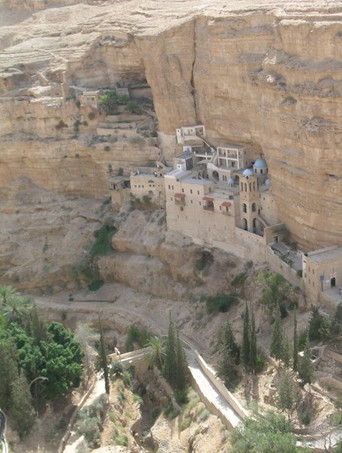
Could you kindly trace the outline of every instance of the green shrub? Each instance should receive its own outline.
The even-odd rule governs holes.
[[[342,425],[342,412],[338,412],[331,414],[330,421],[331,425],[334,426],[338,426]]]
[[[138,104],[134,101],[128,101],[125,110],[131,113],[137,114],[141,114],[142,113],[141,109]]]
[[[117,114],[118,112],[118,97],[116,91],[117,90],[110,90],[100,95],[99,100],[99,105],[104,109],[107,114],[108,115]]]
[[[235,294],[231,294],[229,295],[225,295],[211,296],[207,297],[206,302],[207,313],[212,314],[220,312],[224,313],[228,311],[231,306],[237,304],[238,300],[238,298]]]
[[[76,120],[73,125],[73,129],[75,134],[77,134],[79,131],[79,127],[81,123],[79,120]]]
[[[189,401],[188,396],[188,391],[187,389],[179,390],[179,389],[175,391],[175,398],[178,404],[182,405],[185,404]]]
[[[192,421],[192,420],[191,416],[188,416],[184,417],[180,425],[180,427],[181,431],[182,431],[189,427]]]
[[[239,274],[231,281],[232,286],[237,287],[239,287],[243,285],[246,280],[248,276],[247,272],[243,272]]]
[[[124,370],[122,363],[120,360],[116,360],[112,363],[111,367],[110,372],[111,377],[116,377],[123,374]]]
[[[152,336],[150,332],[133,324],[133,325],[130,326],[125,344],[126,350],[129,351],[133,350],[135,343],[138,347],[142,348]]]
[[[93,234],[96,240],[92,246],[90,250],[90,257],[94,257],[98,255],[104,255],[112,251],[111,240],[117,229],[112,225],[106,223],[101,226],[101,228],[93,232]]]
[[[89,120],[93,120],[95,117],[96,116],[94,112],[89,112],[88,115],[87,114]]]
[[[204,269],[209,267],[214,261],[214,257],[210,251],[205,250],[200,252],[200,256],[197,260],[195,264],[195,268],[199,271],[201,271]]]
[[[115,442],[117,445],[124,446],[128,447],[128,437],[125,435],[119,435],[115,437]]]
[[[308,410],[304,410],[302,414],[301,415],[301,422],[306,426],[310,424],[312,419],[312,413]]]
[[[87,406],[80,411],[77,417],[77,422],[76,426],[78,434],[84,436],[86,440],[88,445],[92,448],[96,448],[100,446],[100,440],[104,417],[105,418],[107,397],[104,395],[102,395],[94,401],[91,405]]]
[[[106,145],[104,148],[104,151],[108,152],[109,150],[110,152],[110,146]]]
[[[88,285],[88,289],[91,291],[97,291],[104,283],[104,281],[102,280],[96,280],[92,282]]]
[[[132,144],[136,144],[141,145],[145,143],[145,139],[142,137],[138,135],[134,136],[133,136],[129,138],[129,142]]]
[[[165,418],[170,419],[172,419],[178,416],[180,412],[178,408],[175,408],[171,402],[165,407],[164,414]]]

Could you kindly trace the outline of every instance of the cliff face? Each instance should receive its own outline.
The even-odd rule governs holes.
[[[6,184],[17,176],[28,174],[35,181],[61,191],[77,189],[77,193],[101,195],[105,193],[108,161],[108,155],[94,152],[85,137],[92,132],[91,124],[85,127],[83,140],[52,133],[61,120],[70,127],[80,114],[72,101],[66,99],[73,93],[74,87],[97,88],[113,86],[117,83],[132,84],[147,81],[151,89],[160,131],[173,135],[177,126],[196,122],[205,124],[209,141],[219,139],[249,144],[254,151],[255,157],[262,151],[268,163],[270,178],[280,217],[303,248],[312,248],[332,244],[342,244],[342,186],[341,127],[338,120],[342,112],[342,8],[337,0],[325,4],[316,2],[290,4],[286,1],[260,1],[258,7],[250,0],[225,3],[217,0],[208,5],[201,1],[168,2],[156,1],[139,2],[134,1],[96,2],[44,10],[17,26],[1,27],[0,32],[0,73],[1,111],[0,180]],[[71,186],[65,179],[61,156],[68,153],[81,156],[75,165],[66,165]],[[132,147],[116,144],[115,150],[127,155]],[[110,161],[118,168],[117,152],[111,151]],[[137,152],[131,165],[140,159]],[[153,151],[148,149],[149,156],[153,158]]]

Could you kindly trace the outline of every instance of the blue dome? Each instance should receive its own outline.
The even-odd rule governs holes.
[[[265,182],[265,185],[268,187],[270,187],[271,184],[269,179],[268,178]]]
[[[259,168],[266,168],[267,166],[266,162],[263,158],[259,158],[255,161],[254,166],[254,167]]]
[[[246,169],[243,171],[243,175],[245,176],[249,176],[253,175],[253,174],[252,170],[248,169]]]
[[[229,178],[228,183],[230,184],[234,184],[234,179],[233,178]]]

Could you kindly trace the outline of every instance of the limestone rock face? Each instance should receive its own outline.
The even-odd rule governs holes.
[[[342,113],[342,9],[339,0],[306,2],[295,2],[268,0],[248,0],[225,2],[218,0],[209,3],[203,0],[167,1],[108,0],[48,9],[39,12],[17,25],[1,26],[0,31],[0,108],[1,112],[0,179],[5,184],[22,175],[28,175],[41,184],[44,178],[51,188],[60,187],[60,191],[84,189],[84,195],[104,194],[108,162],[92,152],[87,141],[92,128],[84,129],[85,137],[71,140],[65,135],[60,138],[54,129],[62,120],[70,128],[80,115],[70,98],[77,87],[94,89],[148,82],[151,89],[159,131],[173,135],[176,127],[196,122],[205,124],[209,141],[220,139],[249,145],[256,157],[262,152],[268,163],[272,190],[278,207],[279,216],[302,247],[308,249],[331,244],[342,244],[342,188],[341,127],[339,119]],[[61,165],[60,148],[76,151],[83,158],[82,171],[71,171],[72,166]],[[70,175],[70,182],[65,182],[65,173]],[[131,163],[140,162],[136,154]],[[112,159],[119,166],[113,154]]]

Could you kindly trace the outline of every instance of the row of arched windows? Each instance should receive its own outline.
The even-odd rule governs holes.
[[[243,212],[246,213],[247,213],[247,204],[245,203],[243,203],[242,208]],[[256,203],[252,203],[251,209],[252,207],[252,212],[256,212]]]

